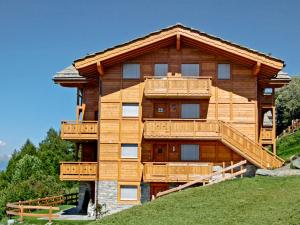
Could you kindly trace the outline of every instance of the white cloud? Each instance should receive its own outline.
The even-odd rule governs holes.
[[[0,147],[4,147],[6,144],[4,141],[0,140]]]

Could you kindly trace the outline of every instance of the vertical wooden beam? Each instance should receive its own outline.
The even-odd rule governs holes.
[[[101,61],[97,62],[97,70],[100,76],[104,75],[104,69],[101,62],[99,62]]]
[[[255,66],[253,68],[253,75],[257,76],[259,74],[261,67],[261,63],[259,62],[257,62]]]
[[[181,41],[180,34],[177,34],[176,37],[176,50],[179,51],[180,51],[181,47]]]

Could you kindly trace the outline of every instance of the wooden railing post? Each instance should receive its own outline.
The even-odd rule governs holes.
[[[24,218],[23,217],[24,209],[22,204],[20,200],[19,202],[20,210],[20,220],[22,223]]]
[[[52,206],[50,206],[49,213],[49,221],[51,224],[52,220]]]
[[[233,174],[233,167],[231,170],[231,174]],[[230,165],[233,166],[233,162],[232,160]]]
[[[225,177],[225,170],[224,172],[225,166],[225,162],[223,162],[222,165],[222,170],[223,168],[222,173],[222,177]]]

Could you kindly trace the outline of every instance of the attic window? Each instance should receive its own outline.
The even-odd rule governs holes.
[[[230,64],[218,64],[218,79],[223,80],[230,80]]]
[[[154,75],[157,76],[166,76],[168,72],[168,64],[155,64],[154,67]]]
[[[182,76],[199,76],[200,72],[199,74],[200,69],[199,68],[199,64],[181,64],[181,70]]]
[[[140,64],[123,64],[123,79],[140,79]]]

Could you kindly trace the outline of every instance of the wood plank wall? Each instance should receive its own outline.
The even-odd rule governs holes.
[[[100,151],[99,157],[100,165],[100,179],[117,179],[131,182],[140,180],[141,172],[141,154],[142,131],[143,127],[142,118],[153,117],[154,101],[143,99],[144,77],[154,75],[154,63],[168,63],[170,73],[180,72],[180,65],[183,63],[199,63],[202,76],[212,76],[212,96],[209,101],[198,100],[206,118],[210,120],[222,120],[230,122],[243,133],[254,140],[257,140],[257,78],[252,73],[252,69],[232,62],[224,57],[212,55],[191,47],[183,46],[179,52],[173,45],[138,57],[125,62],[128,63],[139,63],[141,66],[141,78],[137,80],[122,80],[122,64],[118,64],[105,69],[105,75],[101,78],[103,86],[102,97],[101,96],[100,141],[99,145]],[[207,155],[201,160],[223,161],[221,160],[239,158],[226,148],[219,143],[205,144],[201,149]],[[97,109],[98,87],[92,88],[89,87],[84,90],[84,101],[87,105],[85,119],[91,119]],[[120,160],[120,149],[122,143],[136,143],[139,147],[139,156],[138,160]],[[122,118],[122,103],[139,103],[140,109],[140,113],[138,118]],[[217,63],[231,63],[231,80],[217,80]],[[147,161],[145,157],[146,152],[143,151],[143,160]],[[174,113],[171,117],[179,117],[179,114]],[[176,101],[179,104],[185,101]],[[125,175],[120,173],[125,170]]]

